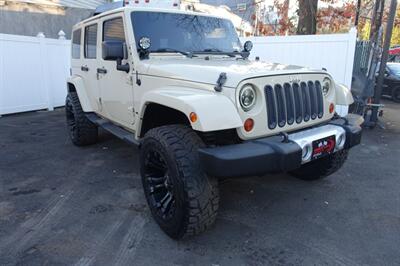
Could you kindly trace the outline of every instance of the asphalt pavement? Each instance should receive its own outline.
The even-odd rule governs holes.
[[[387,101],[383,121],[384,129],[365,130],[362,144],[352,150],[348,160],[342,169],[328,178],[315,182],[300,181],[286,174],[225,180],[220,183],[221,199],[220,210],[215,226],[202,235],[181,241],[170,240],[158,227],[151,217],[143,194],[138,168],[138,149],[101,131],[100,141],[95,145],[82,148],[73,146],[67,135],[63,108],[51,112],[43,111],[0,117],[0,265],[400,265],[400,105]]]

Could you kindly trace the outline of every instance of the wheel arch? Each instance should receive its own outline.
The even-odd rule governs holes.
[[[354,99],[349,88],[342,84],[336,84],[335,95],[336,93],[336,104],[339,105],[344,105],[348,106],[354,102]]]
[[[144,125],[147,119],[146,114],[149,107],[154,108],[154,106],[163,106],[158,108],[162,109],[174,114],[178,117],[179,121],[183,121],[192,127],[194,130],[202,132],[216,131],[241,127],[242,123],[241,119],[234,104],[227,96],[211,92],[179,87],[172,87],[149,91],[143,95],[140,105],[140,121],[138,126],[137,135],[139,137],[143,136]],[[197,121],[191,122],[189,117],[192,112],[197,113]]]
[[[153,102],[148,102],[145,107],[141,121],[139,132],[139,137],[143,137],[149,130],[157,127],[166,125],[179,124],[191,126],[188,117],[182,112],[167,106],[163,105]]]
[[[84,82],[82,78],[78,76],[72,76],[74,77],[69,77],[67,80],[67,89],[68,93],[72,92],[76,92],[78,95],[80,103],[84,112],[93,112],[93,109],[91,105],[89,97],[85,89]]]

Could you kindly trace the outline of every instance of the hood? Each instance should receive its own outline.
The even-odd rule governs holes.
[[[245,79],[263,76],[273,75],[294,74],[324,72],[321,70],[312,70],[308,68],[298,66],[248,60],[225,58],[215,58],[211,57],[206,61],[204,57],[192,58],[180,58],[169,56],[169,59],[164,56],[158,56],[145,61],[147,74],[154,76],[159,76],[167,78],[171,78],[215,85],[220,73],[225,72],[228,77],[223,87],[230,87],[235,88],[241,81]]]

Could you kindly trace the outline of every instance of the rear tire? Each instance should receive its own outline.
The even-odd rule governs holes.
[[[341,150],[337,152],[324,158],[318,159],[314,161],[307,163],[303,165],[299,168],[295,170],[290,172],[290,174],[300,179],[308,181],[316,180],[324,178],[332,174],[341,168],[347,159],[348,155],[348,150]]]
[[[65,108],[66,114],[67,126],[69,130],[69,135],[72,141],[75,145],[80,146],[88,145],[96,143],[98,139],[98,127],[87,118],[81,106],[78,96],[76,92],[69,92],[67,95]]]
[[[164,232],[172,238],[177,239],[198,234],[210,227],[215,221],[219,205],[219,198],[218,183],[215,178],[207,176],[203,171],[199,163],[198,148],[204,146],[200,138],[191,128],[181,125],[169,125],[152,129],[147,132],[141,146],[140,162],[142,181],[145,195],[153,217]]]
[[[400,103],[400,87],[396,87],[392,89],[392,94],[391,92],[392,100],[398,103]]]

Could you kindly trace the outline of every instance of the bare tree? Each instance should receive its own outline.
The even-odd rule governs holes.
[[[298,12],[299,18],[297,32],[297,34],[301,35],[310,34],[315,34],[316,32],[316,21],[317,23],[316,17],[318,6],[318,0],[299,0],[299,8]]]

